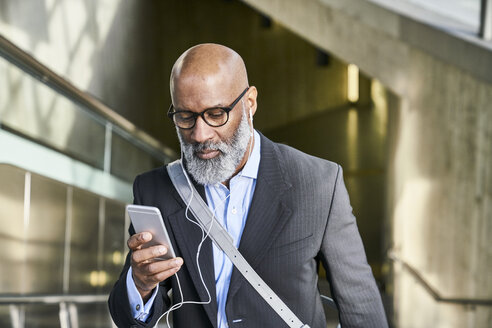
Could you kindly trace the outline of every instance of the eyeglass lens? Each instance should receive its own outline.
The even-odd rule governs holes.
[[[177,112],[174,117],[175,124],[179,127],[184,129],[193,127],[198,116],[202,116],[206,123],[211,126],[216,127],[223,125],[227,122],[228,118],[228,114],[224,109],[220,108],[210,108],[205,111],[201,114],[197,114],[190,112]]]

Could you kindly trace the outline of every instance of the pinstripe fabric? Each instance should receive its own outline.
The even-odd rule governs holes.
[[[307,155],[288,146],[276,144],[261,136],[261,158],[256,187],[245,227],[241,239],[239,250],[257,272],[302,321],[314,328],[326,327],[323,310],[317,287],[317,270],[316,259],[320,258],[327,271],[334,299],[339,309],[342,328],[359,327],[385,328],[387,324],[379,293],[366,258],[343,180],[342,170],[337,164]],[[176,251],[186,262],[180,272],[181,283],[186,299],[203,300],[206,296],[199,280],[194,256],[201,232],[184,218],[184,205],[171,184],[164,167],[138,176],[134,185],[135,203],[158,206],[162,213]],[[226,310],[229,327],[285,327],[285,325],[234,268],[231,279]],[[176,291],[176,282],[174,278],[163,283],[153,314],[148,324],[134,322],[124,298],[125,290],[124,279],[119,280],[112,291],[109,302],[111,313],[117,324],[121,326],[152,327],[159,314],[167,308],[169,301],[164,291],[171,287]],[[210,305],[182,306],[174,315],[174,327],[215,327],[217,307],[214,299]],[[207,285],[214,289],[211,243],[203,245],[200,263]],[[123,271],[124,276],[128,266],[128,262]],[[175,303],[178,294],[173,293]]]

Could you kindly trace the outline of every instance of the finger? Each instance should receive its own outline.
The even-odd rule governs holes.
[[[147,264],[141,268],[144,273],[148,275],[154,275],[174,269],[178,269],[182,266],[183,262],[183,258],[175,258],[170,260],[158,261],[152,262]]]
[[[167,253],[167,249],[165,246],[161,245],[155,245],[157,246],[147,247],[149,248],[140,249],[133,251],[132,256],[132,261],[136,264],[138,264],[146,262],[146,261],[154,259]]]
[[[152,290],[159,283],[170,277],[180,270],[184,260],[180,258],[173,259],[144,264],[140,266],[135,267],[135,270],[133,270],[133,275],[134,281],[137,287],[142,290],[147,291]]]
[[[155,288],[157,284],[167,279],[173,275],[178,272],[181,267],[173,267],[173,268],[163,271],[157,273],[153,275],[143,275],[139,276],[136,272],[133,272],[133,277],[136,287],[144,291],[149,291]]]
[[[144,244],[152,239],[152,234],[148,232],[143,232],[132,235],[128,240],[127,243],[129,249],[133,250],[138,249]]]
[[[181,269],[181,265],[173,267],[172,267],[167,270],[162,271],[150,276],[149,277],[150,280],[156,283],[162,282],[163,281],[167,279],[173,275]]]

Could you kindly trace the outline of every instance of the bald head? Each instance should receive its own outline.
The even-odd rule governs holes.
[[[246,69],[244,62],[239,54],[230,48],[216,44],[200,44],[189,49],[180,56],[174,65],[172,69],[170,81],[170,88],[173,104],[177,107],[182,107],[186,108],[186,104],[181,104],[187,97],[186,93],[199,93],[205,102],[207,99],[207,95],[215,98],[220,95],[223,97],[236,94],[248,86],[248,81]],[[219,104],[207,104],[207,106],[217,105]]]

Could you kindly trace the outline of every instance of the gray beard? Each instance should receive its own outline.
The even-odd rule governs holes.
[[[177,133],[183,154],[186,161],[186,168],[188,172],[194,179],[198,183],[204,185],[209,184],[214,185],[228,180],[232,177],[245,154],[250,138],[250,127],[245,113],[243,110],[241,121],[237,129],[230,140],[221,141],[216,143],[211,142],[190,144],[184,141],[178,128]],[[205,149],[219,150],[219,155],[213,158],[204,160],[198,157],[196,153]]]

